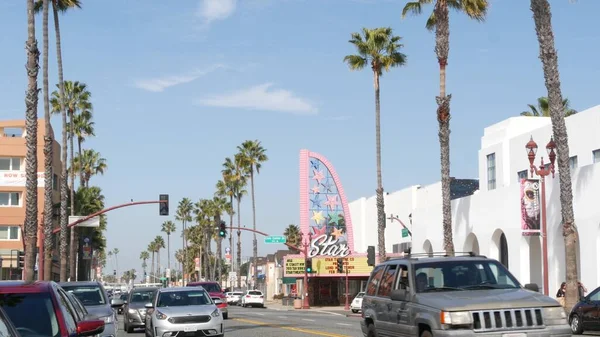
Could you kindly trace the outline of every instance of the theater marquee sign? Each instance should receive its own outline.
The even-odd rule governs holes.
[[[345,272],[343,275],[337,272],[337,259],[340,257],[316,257],[312,259],[312,265],[315,272],[310,274],[311,277],[317,276],[321,277],[332,276],[345,276]],[[369,276],[373,268],[367,264],[367,257],[360,256],[356,257],[349,256],[349,257],[344,258],[344,264],[348,267],[348,276]],[[304,275],[305,262],[304,257],[286,258],[284,273],[286,277],[303,277]]]
[[[308,253],[308,257],[311,258],[318,256],[345,257],[350,256],[350,250],[346,244],[338,242],[340,241],[332,235],[323,234],[318,236],[312,240]]]

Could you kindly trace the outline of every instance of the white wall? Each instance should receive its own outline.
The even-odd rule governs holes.
[[[509,268],[522,283],[534,282],[542,286],[541,242],[539,237],[524,237],[521,232],[520,189],[516,173],[529,167],[525,146],[532,135],[538,146],[537,165],[542,154],[548,160],[545,148],[552,132],[549,118],[515,117],[486,128],[481,141],[482,147],[478,154],[480,181],[480,190],[471,196],[454,200],[452,204],[454,243],[456,251],[470,251],[478,248],[480,254],[499,259],[499,236],[504,233],[508,241]],[[570,156],[578,156],[578,168],[571,171],[574,200],[575,221],[579,231],[581,249],[584,253],[580,262],[580,278],[590,291],[600,285],[600,163],[592,164],[592,151],[600,148],[600,133],[595,132],[600,123],[600,105],[566,118],[569,135]],[[443,251],[443,242],[441,208],[441,183],[421,187],[415,186],[386,195],[386,214],[398,215],[409,226],[408,215],[412,213],[413,252],[424,252],[425,246],[431,245],[433,251]],[[553,179],[548,176],[546,186],[549,265],[549,289],[551,294],[565,278],[564,271],[564,245],[562,235],[558,175]],[[368,245],[377,245],[375,196],[355,201],[349,204],[355,231],[355,245],[357,252],[365,252]],[[487,164],[486,155],[496,152],[496,190],[487,191]],[[402,242],[400,225],[388,221],[386,232],[386,250],[391,251],[393,244]]]

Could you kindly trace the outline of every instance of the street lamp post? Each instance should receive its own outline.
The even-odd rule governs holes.
[[[548,244],[547,229],[546,208],[545,177],[551,174],[553,179],[555,174],[554,165],[556,158],[556,152],[555,154],[556,145],[552,137],[546,147],[550,164],[548,168],[545,167],[543,157],[541,159],[539,168],[535,166],[534,162],[538,148],[538,147],[532,137],[526,145],[527,154],[530,165],[530,169],[531,177],[534,177],[534,174],[540,177],[541,183],[541,222],[542,228],[541,233],[542,237],[543,281],[544,295],[549,296],[548,265]]]
[[[303,289],[303,302],[302,309],[310,309],[309,299],[308,294],[308,272],[305,264],[304,272]],[[303,245],[304,250],[305,262],[308,260],[308,247],[310,246],[310,242],[312,239],[312,233],[309,232],[308,236],[308,240],[304,240]]]

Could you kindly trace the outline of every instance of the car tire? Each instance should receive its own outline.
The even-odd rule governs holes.
[[[431,331],[427,330],[425,330],[421,332],[420,337],[432,337],[432,335]]]
[[[571,317],[570,322],[571,330],[573,334],[579,335],[583,333],[583,327],[581,323],[581,321],[578,315],[576,314]]]
[[[227,320],[228,318],[228,313],[223,313],[223,319]]]
[[[366,337],[377,337],[377,333],[375,327],[373,323],[369,323],[367,326],[367,332]]]
[[[133,333],[134,330],[133,327],[127,326],[126,324],[125,329],[127,333]]]
[[[351,313],[356,313],[359,311],[355,309],[350,310],[353,312]]]

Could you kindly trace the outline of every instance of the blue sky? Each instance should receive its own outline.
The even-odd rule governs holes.
[[[234,155],[237,145],[248,139],[261,139],[270,158],[256,180],[257,220],[259,229],[278,236],[289,223],[298,223],[298,153],[303,147],[323,154],[333,162],[350,200],[375,194],[374,107],[371,71],[350,72],[341,59],[354,51],[348,41],[350,34],[364,27],[391,26],[403,39],[407,65],[383,76],[381,84],[382,116],[383,178],[386,191],[393,191],[414,184],[427,184],[440,180],[435,96],[438,91],[438,70],[434,52],[434,35],[424,28],[425,17],[400,18],[404,0],[186,0],[173,7],[169,2],[154,0],[83,0],[84,8],[61,16],[61,23],[65,79],[86,82],[93,95],[97,136],[84,144],[97,150],[108,160],[109,169],[104,176],[93,178],[92,183],[103,187],[107,206],[135,200],[154,200],[160,192],[170,194],[172,214],[181,197],[199,198],[212,197],[224,157]],[[461,15],[451,13],[451,46],[448,73],[448,90],[452,95],[451,173],[454,177],[477,178],[477,153],[484,127],[520,113],[539,96],[546,95],[533,22],[527,1],[492,0],[486,24],[471,23]],[[599,70],[597,66],[598,41],[595,20],[600,1],[552,1],[563,92],[571,100],[573,108],[582,110],[597,104]],[[24,1],[0,1],[0,21],[3,73],[0,79],[0,90],[4,97],[1,119],[20,119],[24,117],[26,14]],[[122,209],[108,214],[108,248],[120,248],[119,269],[134,268],[141,270],[138,255],[159,232],[162,221],[173,218],[159,217],[156,204]],[[57,84],[53,32],[51,28],[50,85]],[[242,207],[242,224],[251,226],[250,199]],[[251,235],[243,234],[243,256],[251,256]],[[259,254],[267,254],[282,246],[264,245],[259,237]],[[172,239],[172,251],[181,247],[179,232]],[[59,138],[60,122],[56,117],[52,120]],[[41,17],[36,21],[41,49]],[[43,114],[40,94],[39,115]]]

